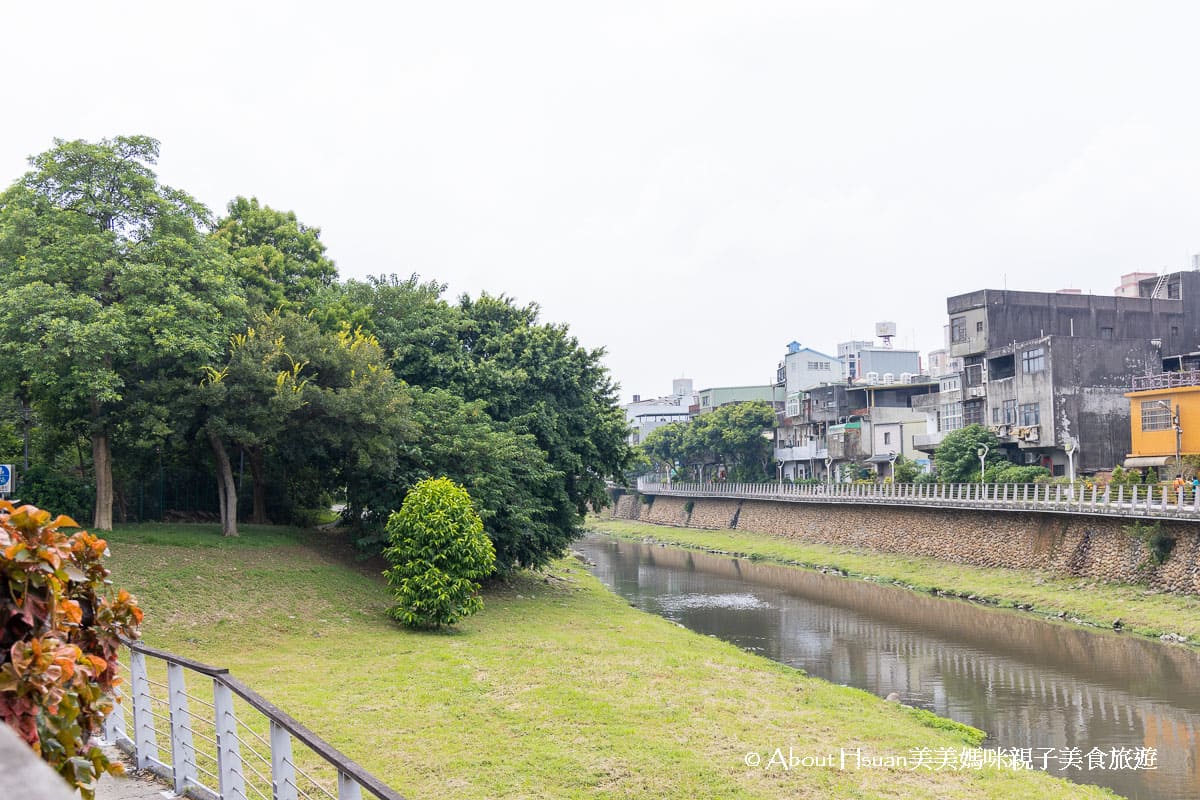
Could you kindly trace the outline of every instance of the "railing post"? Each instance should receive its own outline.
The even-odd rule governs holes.
[[[245,788],[239,744],[237,736],[237,721],[234,710],[232,691],[218,679],[214,677],[214,709],[219,786],[221,797],[229,799],[245,797]]]
[[[1062,485],[1056,485],[1055,488],[1056,489],[1055,496],[1055,506],[1060,506],[1062,497]]]
[[[294,766],[292,760],[292,745],[290,733],[272,719],[270,725],[271,761],[273,792],[273,800],[298,800]]]
[[[125,693],[118,687],[114,687],[113,694],[114,703],[112,711],[105,719],[103,725],[103,734],[107,744],[116,745],[120,741],[128,738],[126,732],[124,707]]]
[[[338,774],[338,800],[361,800],[362,796],[360,787],[351,777],[339,771]]]
[[[172,662],[167,662],[167,668],[171,731],[172,771],[175,793],[181,796],[189,785],[197,783],[196,759],[191,729],[183,666]]]
[[[130,664],[131,694],[133,703],[134,739],[136,761],[139,769],[145,769],[149,767],[151,759],[158,760],[158,749],[147,674],[145,657],[143,653],[131,649]]]

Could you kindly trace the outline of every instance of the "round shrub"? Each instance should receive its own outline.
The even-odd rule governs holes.
[[[392,566],[385,573],[397,604],[390,611],[391,616],[410,628],[433,629],[454,624],[462,618],[482,609],[478,580],[492,573],[495,562],[495,551],[465,489],[446,478],[422,480],[409,491],[400,510],[390,515],[386,528],[390,545],[383,553]]]

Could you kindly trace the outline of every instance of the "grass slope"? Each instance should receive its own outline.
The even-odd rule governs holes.
[[[994,770],[951,772],[906,769],[752,768],[745,764],[747,752],[816,755],[857,747],[876,756],[908,756],[910,748],[964,748],[973,744],[967,730],[932,728],[911,711],[859,691],[829,684],[629,607],[573,562],[565,559],[544,575],[523,574],[486,592],[485,610],[448,633],[412,633],[387,620],[388,593],[376,567],[351,561],[334,535],[245,526],[239,539],[223,539],[214,526],[141,526],[119,529],[110,538],[115,583],[136,592],[146,612],[146,642],[212,664],[224,666],[410,798],[579,798],[596,796],[638,798],[1067,798],[1111,796],[1102,790],[1065,783],[1040,773]]]
[[[594,515],[587,522],[590,529],[628,539],[656,541],[794,566],[837,569],[853,576],[869,576],[924,592],[936,590],[1005,607],[1019,608],[1044,616],[1058,616],[1108,629],[1117,618],[1123,621],[1125,631],[1153,637],[1166,633],[1181,634],[1194,643],[1200,642],[1200,597],[1176,595],[1142,585],[1118,583],[1079,577],[1066,577],[1047,571],[981,568],[924,557],[817,544],[752,532],[682,528],[615,519]]]

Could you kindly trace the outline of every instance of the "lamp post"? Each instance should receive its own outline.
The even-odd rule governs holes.
[[[1077,444],[1073,437],[1067,436],[1064,442],[1064,450],[1068,459],[1069,485],[1073,487],[1075,478],[1073,464],[1073,454],[1076,448]]]
[[[980,483],[982,484],[984,480],[985,463],[986,457],[989,451],[989,446],[986,444],[981,444],[977,449],[977,454],[980,460],[981,470]]]
[[[777,460],[776,464],[777,468],[778,485],[781,491],[782,490],[783,470],[784,462],[781,460]]]
[[[894,466],[897,459],[897,453],[894,451],[889,451],[889,475],[895,485],[896,481],[895,468]]]

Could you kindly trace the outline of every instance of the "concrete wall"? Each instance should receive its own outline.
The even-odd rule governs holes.
[[[1059,574],[1140,583],[1180,593],[1200,594],[1200,528],[1190,524],[1162,522],[1164,529],[1176,535],[1178,542],[1166,563],[1153,566],[1144,543],[1124,530],[1127,521],[1101,517],[1028,513],[1009,513],[720,499],[695,499],[690,514],[686,513],[687,498],[659,496],[649,508],[641,506],[641,520],[662,524],[706,528],[732,528],[810,542],[930,557],[950,562],[997,568],[1048,569]],[[614,516],[622,516],[627,506],[614,508]]]

